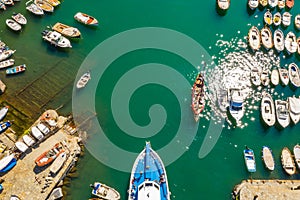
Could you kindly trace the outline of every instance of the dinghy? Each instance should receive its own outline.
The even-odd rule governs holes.
[[[299,56],[300,54],[300,35],[297,39],[297,52]]]
[[[274,32],[274,46],[277,51],[280,52],[284,50],[285,41],[283,32],[279,29],[276,29]]]
[[[289,111],[290,117],[293,123],[296,124],[299,122],[300,118],[300,98],[296,98],[295,96],[291,97],[288,97],[289,107]]]
[[[259,0],[259,2],[262,7],[266,7],[268,4],[268,0]]]
[[[192,92],[192,103],[191,105],[194,116],[194,118],[196,122],[199,120],[201,112],[204,110],[205,104],[205,87],[204,78],[201,72],[197,76],[193,85]]]
[[[286,0],[286,6],[289,10],[290,9],[294,6],[294,0]]]
[[[15,31],[20,31],[22,27],[21,26],[21,25],[17,23],[17,22],[12,19],[7,19],[6,21],[6,25],[11,29]]]
[[[24,64],[21,65],[10,68],[9,67],[6,71],[6,75],[11,75],[24,72],[26,69],[26,65]]]
[[[294,156],[298,169],[300,170],[300,145],[298,144],[294,146],[293,150]]]
[[[6,106],[0,109],[0,121],[2,121],[5,117],[8,112],[9,106]]]
[[[275,124],[276,120],[275,108],[274,103],[272,96],[268,93],[267,92],[263,92],[262,96],[261,105],[261,112],[262,118],[267,125],[269,126],[273,126]]]
[[[12,15],[12,19],[13,19],[18,23],[22,25],[26,25],[27,24],[27,20],[24,15],[23,15],[20,13],[15,13]]]
[[[244,158],[245,162],[248,172],[252,172],[250,173],[256,172],[256,165],[254,151],[246,146],[246,149],[244,149]]]
[[[258,86],[261,85],[261,77],[260,79],[261,75],[261,71],[257,66],[253,66],[252,70],[251,68],[250,79],[251,81],[254,86]]]
[[[271,8],[275,8],[278,4],[278,0],[268,0],[268,3]]]
[[[248,0],[248,4],[249,8],[253,10],[257,8],[259,4],[259,1],[257,0]]]
[[[8,58],[14,54],[16,50],[13,50],[9,49],[7,50],[3,50],[0,54],[0,61],[6,60]]]
[[[300,14],[297,14],[295,17],[294,24],[295,22],[295,27],[298,29],[300,29]]]
[[[272,151],[269,147],[265,146],[263,146],[262,153],[262,157],[265,165],[268,170],[273,171],[275,168],[275,162],[274,157]]]
[[[27,2],[26,3],[26,10],[27,10],[32,13],[36,15],[40,16],[44,15],[44,13],[43,9],[42,9],[37,5],[31,2],[33,1],[31,0]]]
[[[54,7],[52,5],[45,1],[41,0],[34,0],[34,3],[44,11],[48,12],[52,12],[54,11]]]
[[[85,87],[88,82],[91,78],[91,75],[89,71],[85,73],[84,73],[77,82],[76,86],[78,89],[83,88]]]
[[[263,69],[262,73],[261,74],[261,81],[262,85],[267,86],[268,86],[270,82],[269,71],[268,69]]]
[[[290,151],[287,147],[284,147],[281,154],[281,160],[283,168],[288,175],[292,175],[296,173],[296,169],[294,161],[292,157],[292,155]]]
[[[79,12],[74,15],[74,19],[81,23],[85,24],[86,25],[94,26],[98,26],[98,20],[95,18],[91,16],[81,12]]]
[[[217,4],[220,9],[223,10],[228,10],[230,5],[230,0],[217,0]]]
[[[248,39],[250,47],[254,50],[258,50],[260,47],[261,40],[260,36],[260,32],[257,27],[253,26],[252,26],[249,31],[248,34]]]
[[[276,101],[275,99],[276,116],[278,122],[281,127],[286,128],[290,123],[290,119],[288,110],[289,110],[288,102],[286,101],[277,99]]]

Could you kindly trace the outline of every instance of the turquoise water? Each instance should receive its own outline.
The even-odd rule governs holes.
[[[299,140],[299,125],[292,125],[283,130],[274,127],[266,128],[261,121],[259,111],[259,98],[254,95],[248,98],[248,105],[253,104],[247,110],[247,114],[243,119],[243,126],[234,128],[226,122],[219,139],[210,153],[201,160],[198,155],[211,122],[220,126],[220,117],[215,117],[211,114],[216,106],[212,103],[208,103],[197,129],[197,124],[192,123],[192,113],[186,117],[185,121],[181,122],[183,114],[188,114],[186,107],[182,108],[179,106],[189,104],[190,90],[178,79],[166,74],[166,79],[173,83],[173,86],[166,86],[155,83],[142,85],[131,96],[128,105],[124,103],[125,111],[128,107],[133,121],[140,126],[146,126],[151,122],[148,112],[152,105],[157,104],[162,105],[166,113],[166,121],[156,135],[147,137],[146,129],[138,137],[128,135],[132,126],[119,127],[112,110],[112,94],[119,79],[137,66],[149,63],[158,63],[169,66],[182,76],[191,86],[198,69],[186,60],[171,52],[157,49],[140,49],[123,55],[113,61],[98,82],[94,76],[84,92],[75,94],[74,99],[86,93],[86,98],[94,102],[98,121],[107,138],[115,145],[129,152],[139,153],[143,148],[146,140],[150,140],[154,150],[162,150],[176,135],[181,126],[187,127],[185,134],[186,138],[177,139],[178,147],[173,148],[175,153],[181,151],[183,155],[166,167],[172,199],[229,199],[232,188],[243,179],[251,178],[262,179],[299,179],[299,175],[289,177],[283,173],[280,163],[280,152],[285,145],[291,149]],[[12,94],[21,89],[26,84],[53,67],[58,61],[62,61],[72,67],[72,72],[75,80],[77,72],[85,59],[98,44],[114,35],[127,30],[144,27],[159,27],[171,29],[182,33],[198,42],[214,59],[216,65],[226,67],[234,61],[230,58],[223,58],[230,53],[237,52],[248,52],[244,48],[236,49],[239,39],[244,40],[251,25],[263,25],[263,12],[258,9],[252,13],[247,9],[247,1],[233,1],[227,13],[223,16],[217,14],[215,1],[194,1],[185,2],[177,0],[169,1],[94,1],[88,0],[75,2],[66,0],[56,9],[54,13],[43,17],[36,17],[25,10],[25,2],[18,3],[4,11],[0,11],[0,38],[12,48],[18,50],[14,56],[17,63],[24,63],[28,64],[28,70],[19,77],[6,78],[3,70],[0,74],[0,78],[8,85],[7,93]],[[120,192],[122,199],[126,199],[130,173],[119,171],[112,167],[108,167],[97,160],[86,150],[84,155],[77,164],[77,177],[73,179],[66,189],[67,193],[66,199],[78,200],[91,198],[89,184],[97,180],[114,187]],[[82,32],[83,38],[72,42],[73,48],[66,51],[56,50],[41,39],[41,31],[58,21],[77,27]],[[8,29],[5,24],[5,19],[10,16],[14,12],[23,12],[29,21],[21,33],[17,34]],[[264,169],[260,152],[263,145],[267,145],[271,147],[275,156],[276,168],[274,172],[270,173]],[[251,175],[246,171],[242,154],[245,144],[256,152],[257,172]],[[79,11],[85,12],[94,16],[100,21],[99,29],[92,29],[75,22],[72,16]],[[59,106],[62,102],[66,105],[61,111],[63,115],[72,111],[71,97],[72,85],[66,88],[66,94],[60,94],[48,106]],[[114,160],[118,157],[108,157],[108,149],[101,141],[93,140],[96,133],[91,130],[87,142],[107,156],[104,160]],[[277,99],[283,92],[283,99],[294,94],[299,95],[299,90],[293,91],[289,86],[283,87],[279,85],[274,90],[267,88]],[[103,63],[94,56],[86,60],[84,66],[91,65],[92,72],[101,67]],[[214,79],[215,75],[212,70],[216,67],[203,58],[207,64],[206,75],[209,80]],[[299,63],[299,57],[294,55],[282,60],[284,54],[280,54],[280,66],[292,61]],[[91,92],[89,88],[93,83],[98,85],[94,99],[90,99]],[[120,165],[129,166],[133,165],[132,154]],[[295,16],[300,5],[296,0],[295,6],[290,12]],[[161,155],[165,163],[172,156],[161,151]],[[229,41],[228,46],[215,45],[218,40]],[[184,139],[193,138],[190,146],[182,145]],[[214,91],[209,86],[214,81],[210,81],[207,91],[213,95]],[[293,24],[284,30],[285,34],[294,28]],[[114,52],[121,46],[115,46],[108,50]],[[170,87],[179,88],[179,92],[175,93]],[[135,77],[131,79],[140,81],[141,77]],[[160,76],[148,75],[154,79]],[[203,67],[204,63],[198,62],[199,66]],[[174,43],[183,44],[176,39]],[[125,94],[127,85],[123,84]],[[272,57],[265,53],[265,57]],[[196,136],[192,137],[196,129]],[[253,91],[260,92],[259,88]],[[298,36],[300,32],[294,31]]]

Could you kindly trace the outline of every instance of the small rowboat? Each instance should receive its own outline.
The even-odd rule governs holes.
[[[287,147],[284,147],[281,154],[281,160],[283,168],[288,175],[292,175],[296,173],[296,167],[290,151]]]
[[[65,36],[74,38],[78,37],[82,36],[81,35],[80,31],[76,28],[63,24],[59,22],[57,22],[52,28],[52,30],[56,31],[60,33]]]
[[[243,152],[244,152],[244,158],[246,166],[248,171],[252,173],[252,172],[256,172],[256,164],[255,160],[254,151],[251,149],[247,147],[246,148]]]
[[[200,72],[197,76],[193,85],[192,94],[192,110],[194,114],[194,118],[196,122],[199,120],[200,115],[203,110],[205,106],[205,89],[204,78],[202,74]]]
[[[300,169],[300,145],[298,144],[294,146],[293,151],[295,159],[298,169]]]
[[[86,25],[94,26],[98,26],[98,20],[95,18],[91,16],[81,12],[79,12],[74,15],[74,19]]]
[[[270,82],[269,71],[268,69],[263,69],[261,75],[261,81],[262,85],[267,86],[268,86]]]
[[[248,0],[248,6],[251,7],[249,8],[253,10],[257,8],[259,4],[259,1],[257,0]]]
[[[0,9],[5,10],[6,10],[6,6],[5,6],[4,2],[3,2],[0,0]]]
[[[228,10],[230,6],[230,0],[217,0],[218,7],[222,10]]]
[[[268,9],[264,14],[264,20],[265,24],[270,25],[271,25],[273,21],[272,18],[272,14]]]
[[[286,6],[289,10],[290,9],[294,6],[294,0],[286,0]]]
[[[258,50],[260,48],[261,42],[260,32],[256,26],[252,26],[249,31],[248,34],[248,39],[250,47],[254,50]]]
[[[274,15],[273,20],[273,22],[275,26],[279,26],[281,23],[281,16],[280,12],[276,12]]]
[[[34,3],[44,11],[48,12],[52,12],[54,11],[54,7],[52,5],[45,1],[41,0],[34,0]]]
[[[23,15],[20,13],[15,13],[12,15],[12,19],[13,19],[18,23],[22,25],[23,25],[27,24],[27,20],[24,15]]]
[[[14,66],[15,60],[13,59],[7,59],[9,60],[5,60],[1,62],[0,63],[0,69],[1,69],[12,66],[13,64]]]
[[[261,74],[261,70],[258,70],[260,69],[256,66],[253,66],[252,70],[251,68],[250,79],[253,85],[257,86],[261,85],[261,77],[260,79]]]
[[[259,2],[262,7],[266,7],[268,4],[268,0],[259,0]]]
[[[4,4],[9,6],[13,6],[14,4],[13,0],[2,0]]]
[[[24,64],[17,66],[10,68],[9,67],[6,71],[6,74],[9,75],[20,73],[25,71],[26,69],[26,65]]]
[[[268,170],[273,171],[275,168],[275,164],[274,157],[272,151],[269,147],[265,146],[264,145],[262,151],[263,157],[262,155],[264,163],[266,167]]]
[[[2,133],[3,132],[11,126],[11,122],[9,121],[5,121],[7,122],[2,122],[0,125],[0,133]]]
[[[15,31],[20,31],[22,27],[21,26],[21,25],[17,23],[17,22],[12,19],[7,19],[6,21],[6,25],[10,28]]]
[[[90,72],[89,71],[85,73],[84,73],[80,78],[77,83],[76,86],[78,89],[85,87],[88,82],[91,78]]]
[[[269,93],[265,92],[264,91],[263,96],[261,102],[261,112],[262,118],[264,121],[268,126],[272,126],[274,125],[276,121],[276,117],[275,110],[274,102],[271,95]]]

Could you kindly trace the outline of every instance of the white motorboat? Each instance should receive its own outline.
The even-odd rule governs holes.
[[[276,12],[273,17],[273,23],[275,26],[279,26],[281,23],[281,16],[280,12]]]
[[[292,15],[288,12],[284,12],[282,15],[282,24],[285,26],[289,26],[291,22],[291,17]]]
[[[55,31],[45,30],[42,33],[42,38],[51,44],[57,47],[66,48],[72,48],[72,46],[70,40],[63,36],[59,33]]]
[[[297,47],[298,47],[295,34],[291,31],[289,32],[288,33],[285,38],[285,47],[287,51],[289,54],[294,53],[297,51]]]
[[[284,9],[285,7],[285,0],[278,0],[278,8],[280,9]]]
[[[271,73],[271,83],[275,86],[279,84],[279,79],[280,81],[278,69],[273,69]]]
[[[289,74],[289,78],[291,83],[294,87],[299,87],[300,85],[300,78],[299,69],[297,65],[295,64],[297,63],[290,63],[288,67]]]
[[[288,85],[289,81],[289,79],[288,70],[285,68],[279,68],[279,76],[281,81],[283,85]]]
[[[8,112],[9,107],[8,106],[4,106],[4,107],[0,109],[0,121],[2,121],[5,117]]]
[[[28,135],[24,135],[22,138],[25,144],[30,147],[31,146],[35,143],[35,140],[31,137]]]
[[[274,32],[274,45],[275,49],[279,52],[283,51],[285,46],[285,41],[283,32],[280,29],[276,29]]]
[[[84,73],[77,82],[76,87],[79,89],[85,87],[88,82],[91,78],[91,75],[89,71],[85,73]]]
[[[23,15],[20,13],[15,13],[12,15],[12,19],[13,19],[18,23],[22,25],[23,25],[27,24],[27,20],[24,15]]]
[[[20,141],[17,141],[15,144],[16,148],[23,153],[27,151],[28,150],[28,146],[24,143]]]
[[[27,2],[26,3],[26,9],[30,12],[36,15],[40,16],[44,15],[44,13],[43,9],[42,9],[37,5],[32,2],[32,0],[31,0]]]
[[[15,64],[15,60],[13,59],[10,59],[2,61],[0,63],[0,69],[2,69],[8,67],[9,67]]]
[[[260,32],[256,26],[252,26],[249,31],[248,34],[248,39],[250,47],[254,50],[258,50],[260,48],[261,42]]]
[[[286,128],[290,123],[289,111],[289,107],[288,102],[283,100],[277,100],[279,99],[275,100],[276,113],[276,117],[279,124],[280,125],[284,128]]]
[[[289,107],[289,111],[290,117],[293,123],[296,124],[299,122],[300,118],[300,98],[296,98],[295,96],[291,97],[288,97]]]
[[[20,31],[22,27],[21,26],[21,25],[17,23],[17,22],[12,19],[7,19],[6,21],[6,25],[10,28],[15,31]]]
[[[297,14],[295,17],[294,24],[295,22],[295,27],[298,29],[300,29],[300,14]]]
[[[0,61],[6,60],[8,58],[14,54],[16,50],[7,49],[9,50],[5,50],[0,53]]]
[[[273,126],[275,124],[276,120],[275,108],[273,99],[271,95],[269,93],[265,92],[264,92],[262,96],[261,105],[261,112],[262,118],[267,125],[269,126]]]
[[[230,88],[229,90],[228,88],[228,93],[229,107],[229,111],[231,115],[236,121],[237,123],[241,120],[244,115],[245,111],[244,105],[244,97],[240,89],[234,88]]]
[[[249,8],[253,10],[257,8],[259,4],[259,1],[257,0],[248,0],[248,6],[251,7]]]
[[[269,27],[265,26],[265,28],[264,26],[260,32],[261,34],[261,40],[264,47],[268,50],[273,47],[273,40],[272,33]]]

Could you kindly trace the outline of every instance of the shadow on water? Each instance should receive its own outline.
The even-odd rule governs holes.
[[[247,0],[245,6],[246,4],[247,13],[250,15],[248,16],[252,16],[255,12],[256,9],[252,9],[248,6],[248,2]]]

